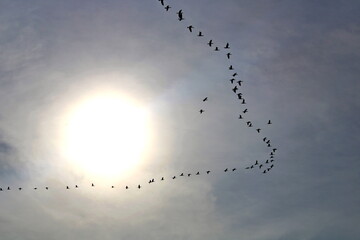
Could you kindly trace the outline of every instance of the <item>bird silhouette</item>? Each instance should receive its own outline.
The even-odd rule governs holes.
[[[270,144],[270,140],[267,140],[266,143],[269,144]]]
[[[229,44],[228,42],[224,48],[227,49],[231,48],[229,46]]]
[[[75,185],[75,188],[78,188],[78,185]]]
[[[205,172],[207,173],[208,174],[212,171],[209,170]]]
[[[200,112],[201,115],[204,111],[203,109],[200,109],[199,113]]]
[[[272,152],[269,154],[272,156],[275,154]]]
[[[130,187],[126,186],[125,189],[128,189]]]
[[[200,37],[204,36],[200,30],[197,36]]]
[[[246,104],[245,100],[244,98],[241,104]]]
[[[275,167],[274,166],[273,163],[270,167],[271,168]]]
[[[246,167],[245,169],[250,169],[250,167]]]
[[[22,189],[22,188],[18,188],[20,192]]]
[[[142,188],[141,187],[140,183],[138,186],[138,189]]]
[[[259,167],[260,170],[263,166],[263,164],[260,164]]]
[[[266,173],[266,170],[264,170],[263,173]]]
[[[44,188],[47,190],[50,188],[46,187]]]
[[[232,54],[230,52],[226,54],[227,58],[230,59],[230,57]]]
[[[236,93],[238,89],[236,85],[232,90],[235,94]]]
[[[242,112],[244,113],[248,112],[248,109],[246,109]]]
[[[242,97],[242,93],[238,93],[237,95],[239,100],[240,99],[241,101]]]
[[[10,186],[9,188],[8,186],[7,190],[11,190]]]
[[[111,186],[111,188],[114,188],[114,186]]]
[[[155,180],[154,181],[154,177],[151,181],[153,184]]]
[[[270,163],[269,162],[269,160],[266,160],[266,164]]]
[[[233,66],[231,64],[229,67],[229,70],[233,70]]]
[[[275,156],[270,156],[271,159],[275,158],[273,157]]]
[[[251,121],[247,121],[246,124],[249,125],[251,124]]]
[[[166,11],[169,11],[170,7],[171,8],[168,4],[165,8]]]
[[[232,75],[234,77],[238,75],[236,72]]]
[[[164,6],[164,0],[159,0],[162,6]]]
[[[35,187],[34,190],[37,190],[37,187]]]
[[[244,81],[240,80],[236,82],[239,84],[237,85],[241,86],[241,83]]]
[[[208,97],[205,97],[203,100],[203,102],[207,101],[208,99]]]
[[[214,51],[219,51],[219,48],[217,47],[216,46]]]
[[[231,83],[232,85],[234,82],[235,78],[233,78],[229,80]]]
[[[69,186],[66,186],[66,189],[70,189]]]
[[[211,39],[207,44],[211,47],[213,45],[213,41]]]
[[[188,28],[191,33],[193,28],[195,28],[191,25],[186,28]]]
[[[191,175],[191,173],[189,173],[188,176],[189,178]]]
[[[94,183],[92,183],[91,186],[94,187]]]
[[[274,162],[273,158],[272,160],[271,158],[270,162]]]
[[[254,165],[250,165],[252,166],[249,168],[253,169],[254,167]]]
[[[257,159],[254,165],[258,165],[259,164],[258,161]]]
[[[232,171],[235,171],[236,169],[237,168],[233,168]]]
[[[161,180],[162,182],[164,179],[164,177],[162,177]]]
[[[149,184],[153,182],[150,180],[149,180],[148,184],[149,182]]]
[[[174,175],[172,179],[175,179],[177,177],[175,176]]]
[[[242,115],[239,115],[239,119],[243,119]]]
[[[200,175],[200,172],[197,172],[196,175]]]
[[[271,120],[269,120],[267,124],[272,124]]]
[[[256,132],[260,133],[261,129],[259,128],[255,130],[258,131]]]
[[[1,189],[0,187],[0,191],[3,191],[2,187]]]
[[[264,143],[267,139],[265,136],[263,139]]]
[[[272,152],[273,151],[274,153],[277,149],[278,148],[273,148]]]
[[[228,171],[228,168],[227,168],[223,171],[226,172]]]
[[[184,173],[181,173],[180,176],[184,176]]]

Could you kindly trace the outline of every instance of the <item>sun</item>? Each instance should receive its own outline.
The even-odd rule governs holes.
[[[118,94],[101,94],[103,95],[93,96],[82,101],[74,107],[68,116],[68,123],[65,132],[65,155],[73,164],[84,172],[91,175],[99,176],[103,178],[114,178],[132,170],[139,164],[149,139],[149,124],[147,111],[125,98],[120,97]]]

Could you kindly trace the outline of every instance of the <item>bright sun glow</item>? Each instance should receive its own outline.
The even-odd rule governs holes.
[[[121,98],[117,95],[110,95],[99,96],[88,99],[82,102],[70,112],[68,122],[68,126],[65,135],[66,157],[87,173],[107,178],[112,178],[128,171],[137,166],[144,151],[148,138],[148,124],[147,115],[144,110],[132,103]]]

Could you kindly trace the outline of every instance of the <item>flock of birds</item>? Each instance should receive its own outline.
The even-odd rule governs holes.
[[[261,161],[256,160],[251,164],[245,167],[246,170],[250,170],[257,169],[265,174],[272,170],[274,166],[275,158],[275,154],[277,149],[272,146],[271,140],[267,137],[263,136],[262,140],[266,147],[270,149],[269,155],[267,159],[261,162]],[[229,81],[232,86],[231,89],[234,94],[241,104],[245,106],[247,103],[242,92],[240,90],[244,81],[238,79],[238,74],[233,66],[231,62],[228,68],[229,72],[230,70]],[[215,45],[214,41],[211,38],[206,44],[215,51],[224,51],[222,49],[226,50],[225,56],[230,62],[232,54],[229,50],[231,48],[229,43],[224,44],[223,49]],[[244,109],[239,115],[238,119],[244,122],[248,128],[254,128],[258,134],[261,134],[262,129],[258,127],[255,127],[251,120],[246,120],[245,116],[248,112],[248,108],[244,107]],[[185,177],[197,176],[201,174],[199,170],[198,172],[194,173],[183,173],[170,177],[170,179],[174,180],[178,178]],[[185,21],[183,9],[176,12],[179,21]],[[170,12],[171,6],[165,4],[164,0],[158,0],[162,6],[164,6],[166,12]],[[194,25],[189,25],[186,27],[190,33],[196,33]],[[223,170],[224,173],[237,171],[237,168],[227,168]],[[0,187],[0,192],[5,191],[10,191],[14,189],[9,186],[5,188]],[[78,189],[79,185],[72,186],[65,186],[66,191],[73,188]],[[197,31],[197,37],[204,37],[203,31]],[[139,184],[131,188],[136,188],[141,189],[144,185]],[[155,182],[154,177],[148,181],[148,184],[151,184]],[[212,172],[208,170],[203,172],[203,174],[208,175]],[[206,103],[210,98],[206,97],[201,100]],[[203,108],[199,110],[200,115],[206,111]],[[267,126],[272,124],[271,120],[266,121]],[[127,190],[130,188],[128,185],[121,187]],[[164,181],[166,177],[163,177],[156,181]],[[50,188],[47,186],[41,189],[49,190]],[[90,187],[95,187],[95,183],[91,183]],[[20,187],[18,188],[14,188],[20,191],[24,189]],[[114,184],[110,188],[117,188]],[[38,190],[38,187],[34,187],[33,190]]]

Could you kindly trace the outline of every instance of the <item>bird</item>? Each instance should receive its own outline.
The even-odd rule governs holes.
[[[169,11],[170,7],[171,8],[168,4],[165,8],[166,11]]]
[[[250,127],[254,126],[251,124],[253,123],[249,124],[249,128]]]
[[[233,168],[232,171],[235,171],[236,169],[237,168]]]
[[[34,190],[37,190],[37,187],[35,187]],[[20,190],[20,189],[19,188],[19,190]]]
[[[271,168],[275,167],[274,166],[273,163],[270,167]]]
[[[233,66],[231,64],[229,67],[229,70],[233,70]]]
[[[189,173],[188,176],[189,178],[191,175],[191,173]]]
[[[273,148],[272,152],[273,151],[274,153],[277,149],[278,148]]]
[[[50,188],[46,187],[44,188],[47,190]]]
[[[242,115],[239,115],[239,119],[243,119]]]
[[[193,28],[195,28],[191,25],[186,28],[188,28],[191,33]]]
[[[271,169],[272,168],[267,168],[267,171],[270,171]]]
[[[271,144],[267,144],[267,147],[271,147]]]
[[[272,124],[271,120],[269,120],[267,124]]]
[[[275,156],[270,156],[271,159],[275,158],[273,157]]]
[[[22,189],[22,188],[18,188],[20,192]]]
[[[78,188],[78,185],[75,185],[75,188]]]
[[[259,128],[255,130],[259,133],[260,133],[260,130],[262,129]]]
[[[229,44],[228,42],[224,48],[227,49],[231,48],[229,46]]]
[[[238,89],[236,85],[232,90],[235,94],[236,93]]]
[[[172,179],[175,179],[177,177],[175,176],[174,175]]]
[[[111,188],[114,188],[114,186],[111,186]]]
[[[204,111],[203,109],[200,109],[199,113],[200,112],[201,115]]]
[[[216,46],[214,51],[219,51],[219,48],[217,47]]]
[[[203,100],[203,102],[207,101],[208,99],[208,97],[205,97]]]
[[[227,58],[230,59],[231,53],[230,52],[226,54]]]
[[[241,104],[246,104],[245,100],[244,98]]]
[[[251,165],[250,169],[251,167],[251,169],[254,168],[254,165]]]
[[[266,143],[269,144],[270,144],[270,140],[267,140]]]
[[[154,181],[154,177],[151,181],[153,184],[155,180]]]
[[[266,164],[270,163],[269,162],[269,160],[266,160]]]
[[[153,182],[150,180],[149,180],[148,184],[149,182],[149,184]]]
[[[91,186],[94,187],[94,183],[92,183]]]
[[[212,171],[209,170],[205,172],[207,173],[205,174],[208,174]]]
[[[213,41],[211,39],[207,44],[211,47],[213,43]]]
[[[223,171],[226,172],[228,171],[228,168],[227,168]]]
[[[164,177],[162,177],[161,180],[162,182],[164,179]]]
[[[242,97],[242,93],[238,93],[237,95],[239,100],[240,99],[241,101]]]
[[[159,0],[162,6],[163,5],[164,7],[164,0]]]
[[[259,169],[261,169],[263,165],[264,164],[260,164],[259,167]]]
[[[197,171],[196,175],[200,175],[199,171],[198,173]]]
[[[246,109],[242,112],[244,113],[248,112],[248,109]]]
[[[241,83],[244,81],[240,80],[236,82],[239,84],[237,85],[241,86]]]
[[[184,176],[184,173],[181,173],[180,176]]]
[[[178,20],[181,21],[185,19],[182,17],[182,13],[181,16],[180,14]]]
[[[251,124],[251,121],[247,121],[246,124],[249,125]]]
[[[0,187],[0,191],[3,191],[2,187],[1,189]]]
[[[266,170],[264,170],[263,173],[266,173]]]
[[[245,169],[250,169],[250,167],[246,167]]]
[[[271,158],[270,162],[274,162],[273,158],[272,160]]]
[[[232,75],[234,77],[238,75],[236,72]]]
[[[200,30],[197,36],[201,37],[204,36]]]
[[[11,190],[10,186],[9,188],[8,186],[7,190]]]
[[[130,187],[126,186],[125,189],[128,189]]]
[[[263,139],[264,143],[267,139],[265,136]]]
[[[259,164],[258,161],[257,159],[254,165],[258,165]]]
[[[70,189],[69,186],[66,186],[66,189]]]
[[[269,154],[272,156],[275,154],[272,152]]]
[[[140,183],[138,186],[138,189],[142,188],[141,187]]]
[[[233,78],[229,80],[231,83],[232,85],[234,82],[235,78]]]

